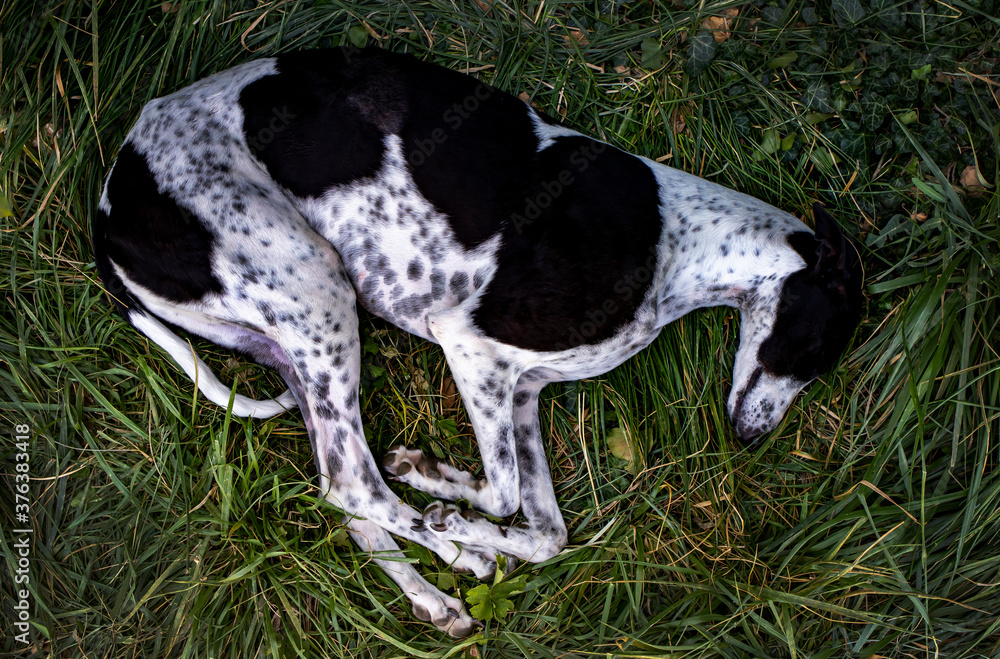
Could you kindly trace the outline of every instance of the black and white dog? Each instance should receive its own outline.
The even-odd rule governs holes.
[[[92,230],[97,263],[108,291],[129,321],[175,359],[210,400],[227,406],[231,393],[170,329],[173,325],[245,353],[280,372],[291,391],[273,401],[234,397],[233,413],[264,418],[298,404],[304,414],[324,496],[345,513],[350,536],[389,573],[412,603],[415,615],[458,638],[478,627],[459,601],[435,589],[399,556],[392,534],[425,546],[458,569],[490,576],[498,552],[537,563],[562,550],[568,537],[550,480],[537,412],[538,393],[546,383],[597,376],[617,366],[652,342],[662,327],[695,308],[725,304],[741,310],[742,322],[728,411],[743,441],[774,428],[800,389],[836,362],[859,323],[862,299],[860,263],[832,219],[817,206],[815,234],[795,217],[748,196],[625,152],[561,126],[509,95],[462,74],[377,49],[298,52],[239,65],[147,105],[125,141],[104,189]],[[356,299],[372,313],[442,346],[477,436],[485,474],[481,479],[401,446],[387,456],[384,467],[397,480],[448,501],[466,500],[478,510],[502,518],[522,509],[525,526],[504,527],[450,504],[434,503],[422,513],[401,502],[384,481],[362,433],[358,396],[360,356]]]

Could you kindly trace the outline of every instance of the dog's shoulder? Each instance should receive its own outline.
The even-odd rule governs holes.
[[[277,56],[274,74],[252,82],[241,92],[239,103],[244,115],[244,133],[255,156],[264,163],[273,179],[299,197],[320,197],[330,189],[373,177],[384,164],[390,139],[399,139],[414,183],[424,198],[449,217],[457,240],[466,248],[473,248],[492,237],[515,209],[511,205],[530,180],[538,141],[527,104],[468,75],[423,62],[411,56],[368,48],[307,51]]]

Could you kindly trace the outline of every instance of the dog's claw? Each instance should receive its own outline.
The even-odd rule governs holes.
[[[452,525],[448,518],[460,512],[457,506],[451,504],[445,505],[442,502],[436,501],[428,505],[425,509],[422,517],[424,522],[432,529],[438,532],[443,532],[448,530]]]
[[[448,635],[457,639],[464,638],[474,633],[483,628],[483,623],[466,615],[456,617],[447,630]]]
[[[468,509],[461,512],[462,517],[467,521],[472,522],[482,519],[484,517],[476,511],[471,509]]]

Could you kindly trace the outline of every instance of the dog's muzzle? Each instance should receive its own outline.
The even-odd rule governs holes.
[[[796,396],[807,383],[790,376],[780,376],[770,373],[761,365],[756,365],[744,384],[731,398],[730,418],[736,428],[740,440],[747,445],[752,445],[764,434],[778,426]]]

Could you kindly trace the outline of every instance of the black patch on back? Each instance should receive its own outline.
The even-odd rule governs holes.
[[[223,287],[211,271],[210,257],[214,237],[193,214],[179,207],[171,197],[161,193],[144,157],[127,142],[119,152],[107,189],[111,215],[98,211],[93,222],[92,237],[99,272],[112,299],[124,314],[125,306],[135,303],[110,265],[113,260],[138,284],[158,295],[175,302],[196,301],[209,292],[222,293]]]
[[[520,204],[531,181],[537,144],[526,104],[465,74],[420,61],[412,56],[367,48],[302,51],[278,56],[278,73],[249,84],[241,93],[246,141],[274,179],[299,196],[319,196],[330,187],[374,175],[381,168],[386,134],[397,134],[402,138],[405,158],[420,193],[450,220],[458,243],[470,250],[495,234]]]
[[[655,274],[658,243],[662,229],[657,182],[650,168],[640,159],[586,137],[565,137],[538,154],[538,164],[528,196],[519,198],[520,208],[506,228],[496,271],[472,317],[483,332],[505,343],[537,351],[561,350],[605,340],[634,318]]]
[[[512,96],[466,75],[396,54],[393,61],[403,71],[410,108],[401,132],[407,161],[420,193],[440,211],[448,216],[457,241],[470,250],[493,236],[519,208],[532,180],[538,143],[526,105]]]
[[[280,55],[277,59],[277,74],[264,77],[246,86],[241,92],[239,101],[244,113],[244,135],[251,150],[264,164],[273,179],[301,197],[319,196],[329,187],[374,175],[382,164],[384,133],[398,131],[399,120],[406,110],[406,102],[394,73],[381,63],[383,52],[373,48],[364,50],[334,49],[305,51]]]
[[[797,232],[787,237],[788,243],[806,260],[806,267],[788,277],[782,287],[776,320],[771,335],[762,343],[757,357],[768,371],[777,376],[790,375],[801,381],[808,381],[829,370],[844,351],[860,321],[863,302],[862,270],[852,248],[845,250],[843,268],[832,268],[820,266],[821,243],[809,232]]]

